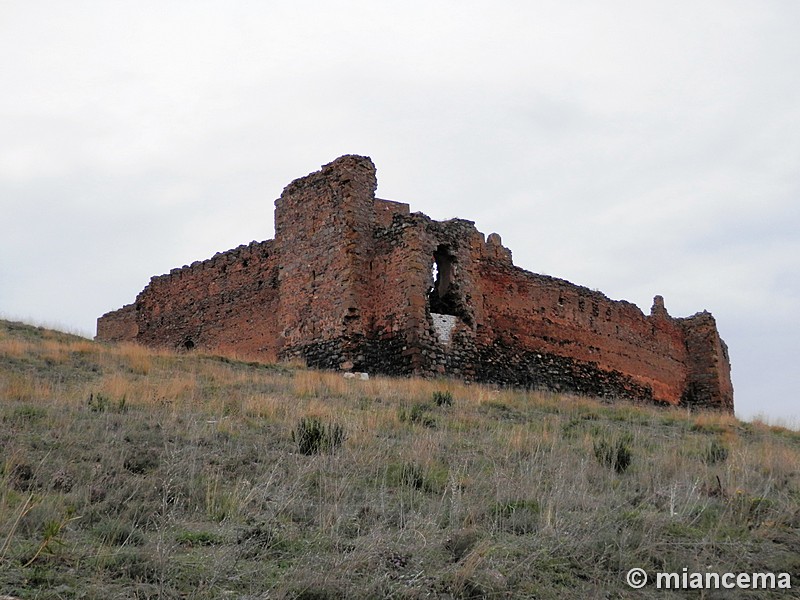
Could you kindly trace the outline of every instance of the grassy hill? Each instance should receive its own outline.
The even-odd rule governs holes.
[[[26,598],[510,598],[789,598],[800,585],[800,433],[719,414],[601,402],[586,398],[465,385],[457,382],[378,378],[362,381],[288,365],[266,365],[225,357],[152,351],[135,346],[111,346],[52,331],[0,320],[0,593]],[[794,591],[751,592],[631,590],[624,576],[634,566],[648,571],[787,572],[793,577]]]

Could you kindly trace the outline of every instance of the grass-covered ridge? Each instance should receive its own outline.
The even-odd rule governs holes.
[[[591,399],[463,385],[457,382],[378,378],[362,381],[291,366],[264,365],[232,358],[154,351],[135,346],[108,346],[65,334],[0,320],[0,593],[27,598],[514,598],[685,597],[683,592],[627,589],[624,574],[635,566],[649,571],[788,572],[800,584],[800,434],[780,428],[740,422],[729,415],[600,403]],[[790,597],[778,590],[752,597]],[[704,597],[732,597],[721,589]]]

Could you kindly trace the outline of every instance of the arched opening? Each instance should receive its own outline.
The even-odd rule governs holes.
[[[187,338],[184,342],[183,344],[183,348],[188,351],[192,350],[195,348],[195,344],[193,340],[191,338]]]

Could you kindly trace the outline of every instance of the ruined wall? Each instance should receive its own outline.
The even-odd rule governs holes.
[[[685,335],[689,366],[686,385],[681,400],[682,404],[707,408],[721,408],[733,412],[733,388],[730,376],[730,364],[727,345],[719,336],[715,320],[711,314],[705,311],[688,318],[680,320]]]
[[[211,259],[173,270],[169,274],[152,278],[149,284],[138,296],[132,307],[135,313],[136,333],[134,340],[148,345],[190,349],[196,348],[233,350],[245,354],[257,354],[273,360],[277,358],[280,339],[277,333],[277,265],[272,248],[273,243],[269,241],[244,246],[216,255]],[[111,339],[105,334],[109,321],[114,322],[117,318],[105,316],[98,321],[98,339]]]
[[[493,233],[486,242],[471,222],[458,219],[440,223],[417,213],[408,218],[396,218],[392,227],[378,230],[376,254],[383,266],[377,274],[378,291],[372,305],[376,313],[374,324],[382,339],[403,339],[406,371],[427,375],[444,373],[475,380],[521,385],[533,385],[596,395],[678,402],[687,383],[688,357],[681,322],[668,316],[662,302],[653,315],[645,316],[634,304],[609,300],[605,295],[559,279],[529,273],[512,265],[511,254]],[[437,252],[444,253],[452,264],[448,306],[437,306],[428,295],[433,283],[430,270]],[[444,340],[436,324],[446,322],[440,312],[451,314]],[[399,320],[392,308],[398,306],[405,307]]]
[[[97,334],[97,338],[112,342],[131,341],[135,341],[138,333],[136,308],[132,303],[117,310],[107,313],[98,319]]]
[[[482,304],[479,297],[473,298],[469,290],[476,285],[477,257],[484,239],[471,222],[457,219],[439,223],[420,213],[396,214],[391,224],[375,229],[372,268],[373,281],[366,314],[369,320],[367,366],[380,365],[385,372],[427,375],[444,374],[474,379],[474,326],[484,320]],[[442,261],[450,262],[451,281],[445,295],[451,305],[447,308],[431,306],[430,294],[435,283],[431,271],[438,252]],[[458,314],[447,334],[454,343],[442,344],[435,330],[433,313],[439,310]]]
[[[408,204],[382,199],[375,199],[374,203],[375,221],[377,226],[385,228],[390,227],[393,221],[395,215],[399,215],[406,216],[410,214],[410,207]]]
[[[270,360],[301,357],[311,366],[392,374],[447,375],[472,380],[732,410],[733,393],[727,349],[710,314],[704,312],[682,320],[671,317],[658,296],[648,316],[631,303],[611,300],[601,293],[559,279],[531,273],[513,265],[511,254],[496,233],[485,239],[472,222],[460,219],[438,222],[420,213],[410,213],[409,205],[375,198],[375,167],[367,157],[345,156],[289,184],[275,204],[275,240],[240,247],[153,279],[132,304],[98,319],[98,339],[133,340],[156,346],[234,350]]]
[[[506,366],[510,379],[533,375],[550,381],[551,386],[604,396],[644,397],[675,403],[680,397],[686,381],[687,353],[680,324],[666,314],[646,316],[634,305],[623,301],[613,301],[600,293],[559,279],[533,274],[514,267],[497,268],[496,264],[484,271],[483,290],[489,310],[493,338],[492,345],[498,356],[496,361]]]

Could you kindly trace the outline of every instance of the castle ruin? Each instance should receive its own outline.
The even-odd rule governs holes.
[[[728,352],[710,312],[702,312],[687,318],[671,318],[658,295],[648,316],[632,303],[611,300],[601,293],[556,278],[528,272],[514,265],[509,251],[494,232],[485,239],[470,220],[435,221],[421,213],[410,213],[409,205],[376,198],[376,171],[370,158],[347,155],[288,185],[275,203],[275,238],[248,244],[153,278],[132,304],[98,318],[97,340],[132,341],[155,347],[232,351],[270,361],[300,357],[311,367],[398,375],[451,376],[466,380],[573,392],[582,394],[734,411]]]

